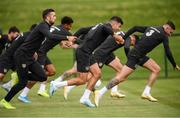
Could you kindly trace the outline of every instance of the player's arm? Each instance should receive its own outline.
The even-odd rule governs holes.
[[[124,38],[123,40],[122,36],[115,34],[113,36],[118,44],[124,44]]]
[[[129,36],[125,41],[124,48],[124,49],[126,56],[127,57],[130,50],[131,40]]]
[[[133,27],[126,32],[125,36],[123,36],[123,39],[126,39],[127,38],[132,34],[136,32],[144,33],[145,31],[148,27],[146,26],[135,26]]]
[[[163,42],[164,50],[165,48],[165,53],[168,59],[171,63],[174,69],[179,70],[180,70],[179,66],[177,65],[172,55],[172,53],[169,46],[169,42],[168,38],[165,37]]]
[[[69,48],[67,49],[72,48],[74,48],[75,49],[79,47],[79,45],[75,43],[73,43],[69,41],[61,41],[61,43],[59,44],[61,48]]]
[[[50,33],[48,25],[44,24],[41,24],[40,28],[39,26],[39,31],[43,34],[49,39],[53,39],[54,40],[59,41],[66,40],[73,41],[77,38],[74,36],[70,36],[62,35],[54,34]]]
[[[74,34],[74,36],[79,37],[81,35],[87,34],[89,31],[93,26],[89,26],[91,27],[84,27],[77,30]]]
[[[123,44],[124,42],[124,38],[123,40],[122,36],[119,35],[114,33],[112,29],[112,28],[109,27],[105,25],[103,25],[103,30],[108,34],[114,37],[114,38],[119,44]]]

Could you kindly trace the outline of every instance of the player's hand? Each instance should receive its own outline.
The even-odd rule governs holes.
[[[73,44],[71,47],[75,49],[76,49],[80,46],[77,44]]]
[[[115,35],[113,36],[118,44],[124,44],[124,39],[119,35]]]
[[[69,41],[73,42],[78,38],[75,36],[67,36],[67,38]]]
[[[63,48],[72,48],[73,43],[70,41],[66,41],[68,40],[64,41],[61,41],[60,45],[62,49]]]
[[[174,69],[178,71],[180,71],[180,68],[177,64],[176,67]]]

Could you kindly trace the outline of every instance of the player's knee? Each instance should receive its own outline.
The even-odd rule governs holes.
[[[156,66],[156,67],[153,71],[154,73],[159,74],[161,69],[160,66]]]
[[[94,73],[94,77],[98,79],[101,78],[101,74],[102,76],[101,71],[96,71],[98,72]]]

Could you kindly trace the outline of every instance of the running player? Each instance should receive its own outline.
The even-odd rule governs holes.
[[[122,82],[136,69],[136,65],[143,59],[145,58],[146,54],[152,51],[155,47],[161,43],[163,43],[166,54],[174,69],[179,70],[180,70],[179,66],[176,64],[173,57],[169,47],[169,43],[168,36],[171,36],[175,29],[175,26],[173,22],[171,21],[166,22],[163,26],[155,27],[135,27],[129,30],[124,37],[125,40],[128,36],[137,31],[143,33],[141,40],[128,54],[128,59],[126,63],[126,65],[124,65],[120,73],[113,79],[106,85],[108,86],[103,87],[100,91],[96,91],[95,96],[95,103],[98,108],[99,105],[99,101],[103,94],[113,87],[114,86]],[[146,92],[146,94],[142,94],[142,98],[150,100],[149,99],[150,96],[151,98],[150,92]],[[151,74],[149,80],[153,78],[156,78],[158,74]],[[150,86],[148,86],[146,90],[149,91],[151,90]],[[145,62],[148,63],[148,62],[149,61]]]
[[[46,37],[53,40],[59,41],[63,40],[67,40],[74,41],[75,39],[76,38],[72,36],[68,36],[53,34],[50,33],[50,28],[54,23],[56,19],[56,15],[54,10],[52,9],[47,9],[42,12],[43,21],[44,22],[42,22],[35,27],[35,28],[26,39],[23,43],[16,51],[14,57],[17,71],[19,78],[19,82],[11,88],[11,89],[8,93],[5,98],[0,101],[0,105],[6,108],[7,109],[16,109],[16,108],[12,106],[9,102],[17,93],[25,87],[28,81],[29,80],[42,82],[47,80],[47,77],[44,71],[38,62],[34,60],[33,56],[36,51],[38,51],[41,45],[45,38]],[[30,77],[28,73],[28,72],[30,71],[31,72]]]
[[[5,76],[9,69],[10,69],[14,72],[11,75],[11,80],[8,82],[2,85],[3,90],[4,89],[8,92],[9,92],[12,86],[16,83],[17,83],[18,77],[17,78],[17,73],[15,71],[15,67],[14,60],[13,56],[18,47],[20,47],[20,46],[24,41],[26,37],[31,33],[29,32],[33,30],[36,25],[37,24],[33,24],[30,28],[31,29],[27,32],[25,32],[21,34],[13,41],[11,45],[0,57],[0,79],[3,80],[4,76]]]
[[[37,53],[38,57],[37,61],[39,62],[41,66],[45,69],[47,77],[48,76],[53,76],[55,73],[55,68],[53,64],[52,64],[50,60],[47,56],[48,51],[49,51],[58,44],[61,42],[59,41],[55,41],[50,39],[46,39],[41,46],[41,47]],[[73,35],[69,32],[71,30],[73,22],[73,20],[72,18],[68,16],[64,16],[61,20],[61,25],[56,26],[52,26],[50,30],[53,34],[65,35],[69,36]],[[27,96],[30,90],[34,85],[37,82],[35,81],[29,81],[27,85],[23,90],[22,92],[18,98],[21,101],[25,103],[31,103],[31,102]],[[46,97],[49,97],[49,95],[46,91],[45,87],[47,82],[42,82],[38,91],[38,95]]]
[[[18,36],[20,32],[18,28],[15,26],[11,26],[13,27],[10,27],[7,35],[1,35],[0,40],[0,56],[2,54],[3,50],[4,50],[10,47],[10,46],[14,39]]]
[[[87,88],[85,91],[83,96],[81,97],[80,102],[88,107],[95,107],[95,105],[91,103],[89,97],[91,93],[94,88],[94,86],[99,78],[101,77],[101,71],[97,63],[94,64],[90,66],[90,58],[92,54],[93,51],[110,35],[111,35],[116,38],[114,39],[121,43],[125,42],[124,41],[121,36],[114,34],[114,32],[117,32],[122,24],[123,24],[123,22],[121,18],[117,16],[113,16],[107,24],[103,24],[101,23],[97,25],[92,28],[91,29],[86,36],[84,43],[78,48],[76,52],[77,64],[77,69],[80,75],[79,78],[71,79],[69,82],[65,81],[60,85],[57,84],[56,82],[52,81],[50,85],[50,95],[54,95],[53,94],[59,85],[60,86],[62,86],[81,85],[85,83],[88,75],[88,72],[91,72],[92,76],[88,83]]]
[[[113,54],[113,51],[123,46],[125,44],[119,44],[112,38],[114,37],[109,36],[93,53],[92,57],[91,62],[90,64],[92,65],[96,62],[98,62],[99,67],[102,68],[104,64],[110,67],[114,70],[116,71],[116,73],[120,72],[121,68],[122,68],[122,64],[120,63],[120,59]],[[54,81],[60,82],[66,77],[70,76],[72,74],[77,73],[76,61],[73,67],[73,68],[67,71],[57,79]],[[111,89],[111,96],[113,97],[122,98],[126,96],[118,92],[118,87],[116,86]],[[66,101],[68,94],[68,93],[76,86],[65,86],[64,93],[64,97]],[[100,86],[101,82],[99,79],[95,85],[95,89],[96,89]],[[123,36],[124,36],[124,33],[122,32],[118,32],[118,35]],[[134,37],[132,37],[132,40],[134,40]],[[88,82],[88,79],[87,80]]]

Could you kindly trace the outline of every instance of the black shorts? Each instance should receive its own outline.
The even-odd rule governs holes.
[[[0,62],[0,73],[6,74],[9,70],[10,69],[12,69],[14,71],[15,70],[15,66],[13,60],[9,60],[8,58],[4,58],[2,59],[1,57]]]
[[[142,57],[144,58],[140,58],[140,60],[138,64],[138,65],[143,66],[150,58],[147,56]]]
[[[107,56],[103,56],[97,55],[95,54],[91,55],[90,61],[90,65],[93,65],[94,63],[98,63],[98,65],[101,69],[104,65],[105,63],[105,65],[109,65],[109,63],[110,63],[114,60],[116,56],[112,53],[111,54]]]
[[[78,48],[76,51],[77,66],[77,71],[80,72],[88,72],[89,71],[90,61],[90,57],[91,55],[87,53],[86,53],[80,49]]]
[[[45,66],[53,63],[51,61],[46,55]]]
[[[108,56],[107,57],[105,63],[107,65],[108,65],[117,57],[112,53]]]
[[[138,51],[139,50],[133,49],[129,52],[128,57],[128,59],[126,63],[127,66],[135,70],[138,65],[143,66],[145,62],[146,63],[149,59],[149,57],[145,56],[144,56]]]
[[[20,84],[21,83],[25,83],[28,80],[34,81],[38,81],[42,82],[47,80],[47,77],[45,73],[44,69],[42,69],[41,65],[35,60],[33,59],[35,58],[30,57],[24,53],[17,53],[16,51],[15,56],[15,62],[18,75],[19,79]],[[27,58],[22,58],[25,57]]]

